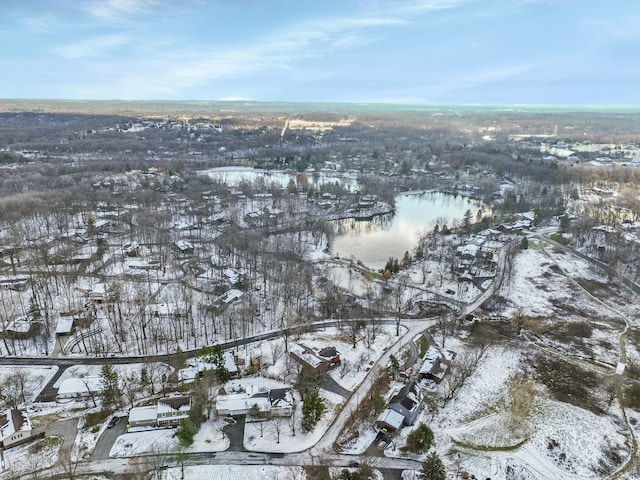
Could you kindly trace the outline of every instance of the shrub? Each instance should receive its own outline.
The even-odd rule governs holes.
[[[181,422],[176,436],[179,440],[180,444],[184,447],[188,447],[192,445],[194,440],[193,436],[194,437],[197,432],[197,428],[191,420],[187,418],[182,420]]]
[[[630,407],[635,409],[640,408],[640,383],[634,383],[634,384],[625,389],[624,396],[625,401],[626,405]]]

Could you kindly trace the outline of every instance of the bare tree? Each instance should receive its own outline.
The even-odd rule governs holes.
[[[280,442],[280,438],[283,428],[286,423],[286,419],[283,417],[275,415],[270,418],[269,422],[274,432],[277,444],[281,443]]]
[[[26,396],[31,394],[31,388],[30,376],[26,370],[22,368],[14,369],[11,374],[6,377],[0,390],[0,402],[10,408],[17,408],[19,404],[26,402]]]
[[[447,401],[451,400],[455,396],[457,392],[464,384],[468,378],[472,375],[485,352],[487,347],[483,346],[458,357],[452,365],[444,381],[444,397],[442,406],[444,407]]]
[[[413,295],[411,295],[408,288],[409,278],[407,274],[401,273],[396,276],[393,288],[388,297],[388,305],[394,317],[396,329],[396,336],[399,336],[400,330],[400,323],[401,321],[413,306]]]
[[[82,459],[81,453],[77,450],[71,447],[64,447],[59,450],[58,455],[58,462],[66,474],[69,480],[74,480],[76,477],[77,470],[80,463]]]

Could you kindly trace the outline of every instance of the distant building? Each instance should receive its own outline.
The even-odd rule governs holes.
[[[178,370],[178,379],[180,382],[189,383],[193,381],[198,377],[201,377],[205,371],[213,371],[217,369],[218,365],[209,361],[198,358],[189,362],[189,367]],[[224,367],[231,376],[236,376],[239,370],[234,357],[231,352],[228,351],[223,353],[223,357]]]
[[[29,281],[29,277],[6,277],[1,279],[0,280],[0,289],[4,289],[18,291],[22,291],[26,290]]]
[[[184,240],[180,240],[175,243],[175,247],[178,252],[183,255],[190,255],[194,253],[194,248],[192,244],[191,243]]]

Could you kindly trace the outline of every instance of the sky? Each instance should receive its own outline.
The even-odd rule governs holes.
[[[0,0],[0,98],[132,100],[240,100],[265,101],[443,104],[640,105],[640,0],[163,0]]]

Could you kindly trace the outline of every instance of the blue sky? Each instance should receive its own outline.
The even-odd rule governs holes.
[[[640,105],[640,0],[631,0],[134,0],[0,0],[0,98],[229,100],[361,102],[459,104]]]

